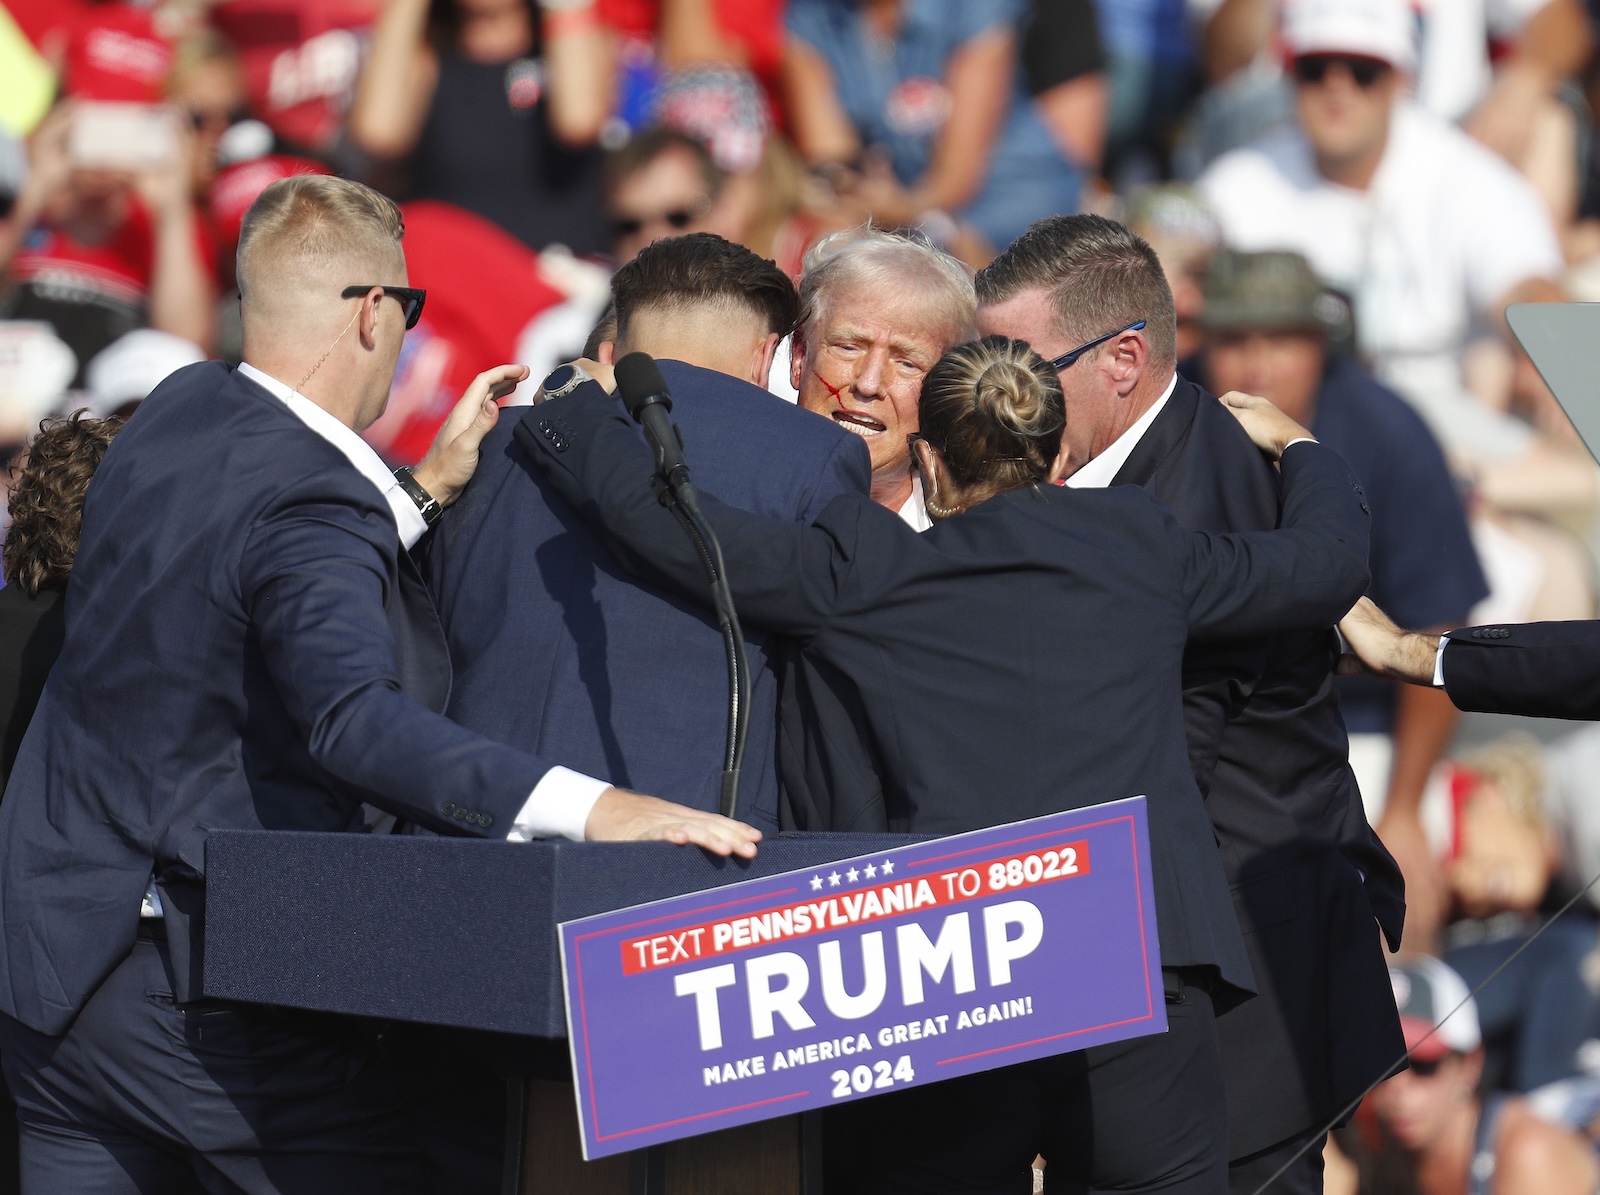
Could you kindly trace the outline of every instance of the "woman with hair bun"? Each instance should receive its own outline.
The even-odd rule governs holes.
[[[1366,588],[1367,517],[1358,487],[1342,460],[1266,401],[1236,394],[1223,399],[1261,450],[1283,461],[1283,529],[1255,534],[1213,535],[1185,530],[1143,488],[1075,489],[1054,485],[1066,469],[1064,400],[1056,370],[1022,342],[992,337],[952,349],[926,374],[920,398],[920,432],[909,438],[934,526],[921,535],[863,495],[835,498],[811,528],[777,522],[701,497],[704,514],[720,538],[729,581],[744,624],[790,637],[856,684],[881,762],[890,829],[946,835],[1141,794],[1146,795],[1169,1032],[877,1097],[843,1109],[829,1129],[829,1189],[854,1192],[1029,1191],[1034,1156],[1048,1157],[1052,1184],[1103,1186],[1114,1168],[1117,1189],[1225,1190],[1227,1132],[1212,1000],[1227,1006],[1255,988],[1210,823],[1187,759],[1180,667],[1188,638],[1236,638],[1331,625]],[[652,459],[632,426],[585,387],[530,416],[563,434],[519,437],[549,481],[604,534],[627,568],[703,603],[708,595],[699,555],[651,490]],[[1191,1186],[1151,1171],[1173,1155],[1192,1158]],[[1114,1153],[1107,1132],[1134,1125],[1141,1150]]]

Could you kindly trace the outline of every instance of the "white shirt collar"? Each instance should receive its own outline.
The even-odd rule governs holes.
[[[1109,486],[1175,391],[1177,376],[1175,372],[1158,400],[1132,425],[1102,452],[1064,480],[1070,488],[1104,488]]]
[[[912,479],[912,491],[908,499],[898,510],[899,517],[917,532],[924,532],[932,526],[932,521],[925,508],[920,476],[914,472]]]
[[[354,431],[324,409],[289,386],[247,363],[242,363],[237,371],[279,400],[308,427],[340,451],[361,474],[371,481],[388,503],[394,514],[400,537],[408,551],[421,537],[427,528],[415,504],[399,486],[389,468],[372,448]]]

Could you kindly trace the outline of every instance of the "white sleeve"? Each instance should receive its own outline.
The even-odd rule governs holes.
[[[415,503],[397,482],[392,481],[383,492],[393,512],[402,545],[407,551],[411,550],[427,530],[427,526]]]
[[[1440,636],[1436,652],[1432,684],[1436,688],[1444,688],[1444,663],[1445,649],[1450,641],[1448,636]]]
[[[584,841],[586,821],[593,806],[609,785],[605,782],[557,765],[550,769],[537,784],[515,819],[507,840],[513,842],[528,842],[535,838],[564,838],[574,841]]]
[[[1494,308],[1514,286],[1533,278],[1560,280],[1564,270],[1563,258],[1548,208],[1528,180],[1489,151],[1473,145],[1472,178],[1460,180],[1472,206],[1462,251],[1470,302],[1478,313],[1498,315]]]

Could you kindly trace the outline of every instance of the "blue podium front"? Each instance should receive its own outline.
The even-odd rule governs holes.
[[[700,850],[657,843],[624,844],[545,841],[526,844],[435,837],[217,830],[208,835],[203,989],[209,997],[548,1039],[566,1038],[557,924],[563,921],[904,845],[917,839],[900,835],[780,835],[763,843],[755,861],[716,858]],[[819,1190],[817,1142],[803,1139],[797,1117],[752,1125],[594,1163],[580,1161],[571,1087],[544,1082],[515,1084],[503,1190],[509,1195],[648,1195],[669,1190],[685,1195],[742,1190],[805,1195]]]

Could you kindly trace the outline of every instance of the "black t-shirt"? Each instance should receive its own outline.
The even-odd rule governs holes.
[[[1036,96],[1060,84],[1104,68],[1106,58],[1100,39],[1099,26],[1093,0],[1032,0],[1029,13],[1021,26],[1020,41],[1024,83],[1029,94]]]

